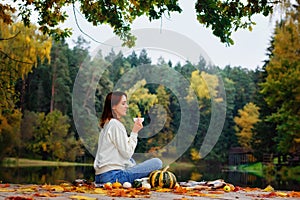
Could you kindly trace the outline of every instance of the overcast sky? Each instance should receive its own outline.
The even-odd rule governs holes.
[[[265,17],[261,15],[257,15],[253,17],[254,21],[257,23],[251,32],[247,29],[243,29],[239,30],[233,34],[234,45],[228,47],[224,44],[220,42],[219,38],[213,35],[210,28],[206,28],[197,21],[194,6],[194,1],[186,1],[182,0],[180,4],[183,12],[179,14],[175,13],[169,18],[166,16],[159,20],[150,22],[146,17],[142,17],[135,20],[132,26],[132,29],[150,28],[156,28],[162,30],[160,34],[164,33],[163,29],[174,31],[191,39],[199,45],[206,53],[214,64],[222,68],[227,65],[244,67],[250,69],[254,69],[263,65],[263,61],[268,57],[265,56],[267,47],[269,46],[274,27],[270,20],[270,17]],[[95,27],[86,21],[83,16],[76,12],[77,20],[80,28],[91,37],[100,42],[105,42],[115,36],[109,26],[103,25]],[[83,35],[77,27],[72,8],[68,9],[69,19],[64,25],[64,26],[73,28],[73,36],[67,41],[75,40],[81,34],[86,40],[90,41],[91,50],[96,49],[100,44]]]

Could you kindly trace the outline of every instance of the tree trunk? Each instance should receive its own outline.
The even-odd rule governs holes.
[[[54,110],[55,106],[54,108],[55,104],[54,106],[55,102],[55,90],[56,74],[56,70],[57,66],[56,68],[57,63],[56,59],[58,59],[58,52],[57,48],[56,48],[54,56],[53,68],[52,71],[52,78],[51,93],[50,109],[50,113]]]

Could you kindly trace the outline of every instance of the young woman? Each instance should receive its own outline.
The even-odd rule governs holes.
[[[141,119],[136,120],[132,129],[130,136],[128,137],[126,130],[120,119],[125,116],[128,108],[127,99],[127,95],[122,92],[111,92],[106,97],[104,107],[100,122],[101,131],[99,137],[98,147],[96,157],[94,162],[95,176],[95,180],[96,184],[101,184],[109,182],[113,183],[117,181],[121,183],[128,182],[132,183],[136,179],[146,177],[153,171],[162,168],[162,161],[156,157],[145,161],[137,165],[132,158],[137,144],[137,139],[138,133],[143,127]]]

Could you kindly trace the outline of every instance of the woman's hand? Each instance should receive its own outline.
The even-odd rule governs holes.
[[[137,133],[143,128],[142,120],[143,119],[139,118],[135,121],[132,131],[132,132]]]

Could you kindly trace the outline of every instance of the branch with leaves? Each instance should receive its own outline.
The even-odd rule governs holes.
[[[137,0],[109,1],[97,0],[93,1],[87,0],[57,0],[53,1],[35,0],[15,0],[13,5],[6,4],[6,5],[0,3],[0,19],[9,24],[13,21],[11,13],[18,10],[17,15],[20,16],[25,26],[29,26],[31,22],[31,17],[34,12],[37,12],[39,29],[43,34],[51,35],[55,40],[68,37],[72,34],[71,29],[67,28],[63,29],[58,28],[60,24],[64,22],[68,16],[64,8],[71,5],[75,5],[79,4],[80,10],[87,20],[95,26],[103,24],[107,24],[111,26],[115,34],[119,36],[125,46],[132,47],[135,43],[136,38],[131,33],[131,25],[136,18],[145,15],[150,21],[160,19],[168,14],[169,18],[172,12],[176,12],[180,13],[182,10],[177,0],[166,1],[160,0],[151,0],[143,1]],[[248,28],[250,31],[255,23],[251,18],[254,14],[262,14],[266,16],[272,12],[273,6],[279,3],[279,1],[255,0],[249,0],[245,3],[241,0],[231,0],[227,1],[215,0],[198,0],[195,5],[196,12],[199,23],[211,28],[214,35],[220,38],[221,42],[225,43],[229,45],[234,43],[231,37],[231,34],[241,28]],[[14,5],[17,5],[15,9]]]

